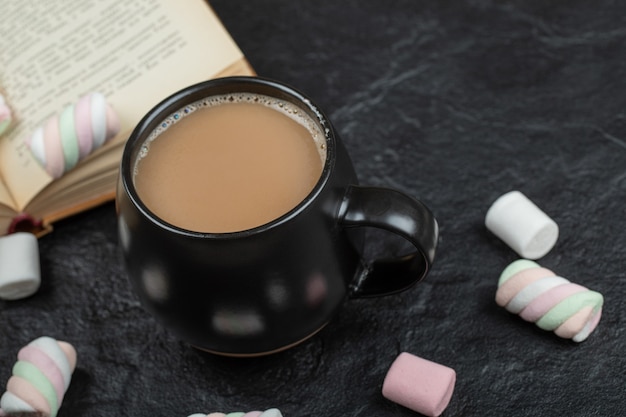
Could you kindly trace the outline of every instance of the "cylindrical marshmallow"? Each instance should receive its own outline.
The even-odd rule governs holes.
[[[91,93],[80,98],[77,103],[66,107],[59,115],[51,118],[42,126],[35,131],[26,143],[34,157],[50,176],[58,178],[71,169],[79,162],[117,134],[120,129],[120,123],[116,114],[106,101],[103,95],[99,93]]]
[[[272,408],[272,409],[265,410],[259,417],[282,417],[282,415],[280,411],[276,408]],[[249,416],[252,417],[254,416]]]
[[[522,257],[529,259],[539,259],[548,253],[554,246],[558,238],[559,233],[558,224],[519,191],[512,191],[499,197],[491,206],[486,214],[485,223],[486,227]]]
[[[24,232],[16,233],[0,237],[0,298],[7,300],[16,300],[30,296],[37,291],[41,283],[40,268],[39,251],[37,238],[33,234]]]
[[[441,415],[451,400],[456,380],[456,372],[450,368],[403,351],[395,360],[388,371],[383,384],[382,392],[384,397],[394,402],[427,416],[435,417]]]
[[[75,349],[68,343],[44,336],[34,340],[18,352],[18,359],[13,368],[12,375],[8,381],[6,391],[0,399],[0,415],[35,415],[49,417],[55,417],[62,402],[65,393],[70,383],[72,374],[75,368],[77,357]]]
[[[0,93],[0,136],[7,130],[11,123],[12,119],[12,113],[10,108],[7,104],[3,96]]]
[[[559,277],[551,271],[530,260],[522,259],[515,261],[505,268],[499,279],[496,295],[496,303],[512,313],[517,314],[525,320],[534,323],[542,329],[552,331],[560,337],[570,339],[576,342],[584,341],[596,327],[600,319],[604,300],[601,294],[571,282],[565,278]]]
[[[236,412],[227,413],[215,412],[207,414],[200,413],[196,413],[188,416],[189,417],[282,417],[281,413],[277,408],[273,408],[263,411]]]

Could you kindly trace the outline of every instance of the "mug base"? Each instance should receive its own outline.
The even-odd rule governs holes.
[[[281,347],[272,350],[259,352],[249,353],[237,353],[225,352],[208,349],[203,348],[198,346],[192,345],[193,348],[215,355],[228,357],[249,358],[266,356],[284,351],[291,348],[296,346],[306,341],[321,331],[325,327],[327,323],[324,323],[323,325],[308,335],[297,341]]]

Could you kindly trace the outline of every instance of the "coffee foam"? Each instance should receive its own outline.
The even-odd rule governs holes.
[[[148,154],[151,142],[172,126],[200,109],[232,104],[235,103],[246,103],[262,105],[273,109],[285,115],[298,123],[307,129],[317,146],[317,147],[323,167],[325,164],[326,156],[326,140],[329,133],[329,128],[325,126],[323,131],[319,124],[325,125],[323,118],[317,109],[313,108],[313,110],[319,120],[319,123],[299,107],[289,102],[269,96],[253,93],[231,93],[233,94],[217,95],[208,97],[187,105],[166,117],[150,134],[142,145],[135,163],[133,173],[137,175],[139,162]],[[306,103],[311,104],[307,99]]]

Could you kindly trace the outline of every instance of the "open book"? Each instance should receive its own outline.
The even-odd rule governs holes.
[[[24,4],[10,0],[0,0],[0,9],[3,15],[0,30],[0,91],[13,111],[13,126],[0,139],[0,236],[12,231],[28,229],[40,234],[50,229],[53,222],[114,198],[118,171],[124,144],[135,125],[147,111],[167,96],[184,87],[211,78],[230,75],[253,75],[253,71],[239,49],[205,0],[138,0],[134,1],[102,0],[93,3],[80,0],[49,0]],[[35,160],[25,142],[33,131],[83,95],[92,92],[101,92],[119,116],[121,128],[119,134],[58,179],[53,179]]]

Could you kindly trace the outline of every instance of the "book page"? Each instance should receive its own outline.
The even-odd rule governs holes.
[[[52,180],[33,158],[23,141],[50,117],[60,114],[64,107],[77,101],[83,94],[99,90],[104,95],[120,117],[122,135],[126,135],[149,109],[170,94],[188,85],[205,80],[241,59],[243,55],[204,0],[171,1],[167,0],[136,0],[132,1],[108,0],[48,0],[44,2],[16,2],[12,0],[0,0],[3,20],[0,30],[0,83],[17,122],[10,133],[0,140],[0,173],[19,210],[23,209],[30,200]]]
[[[6,206],[9,208],[13,209],[12,212],[13,210],[14,204],[12,197],[6,188],[6,187],[3,182],[0,182],[0,206]]]

